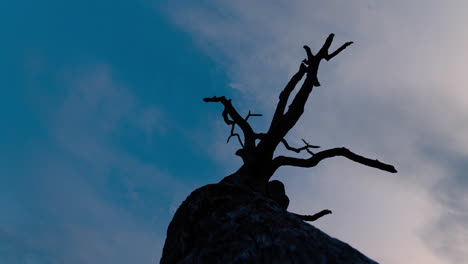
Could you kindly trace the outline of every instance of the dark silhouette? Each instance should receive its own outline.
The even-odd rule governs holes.
[[[281,181],[277,180],[273,180],[273,181],[268,182],[267,189],[267,195],[279,205],[280,207],[286,211],[288,207],[290,201],[285,191],[284,185]],[[314,221],[328,214],[332,213],[333,212],[327,209],[326,210],[322,210],[322,211],[313,215],[303,215],[292,213],[294,215],[305,221]]]
[[[297,148],[290,146],[284,137],[292,129],[304,112],[304,107],[314,86],[320,86],[317,76],[319,65],[323,59],[329,61],[354,42],[347,42],[330,54],[329,50],[335,34],[330,34],[320,50],[314,56],[308,46],[304,46],[308,58],[303,60],[298,71],[291,79],[280,94],[278,103],[269,128],[266,133],[258,133],[253,130],[248,121],[250,117],[262,115],[249,113],[244,119],[233,106],[230,99],[223,97],[204,98],[204,102],[218,102],[224,105],[223,118],[226,124],[232,127],[227,141],[236,136],[242,147],[234,153],[241,157],[244,163],[238,171],[224,180],[231,181],[236,177],[235,181],[249,186],[258,191],[267,193],[274,200],[280,203],[286,211],[289,200],[284,191],[284,187],[276,186],[281,182],[270,183],[267,188],[268,181],[280,166],[292,166],[309,168],[316,166],[321,160],[337,156],[342,156],[361,164],[394,173],[398,172],[393,166],[385,163],[358,155],[346,148],[334,148],[314,153],[312,150],[320,147],[312,145],[303,140],[304,146]],[[274,153],[280,143],[288,150],[298,153],[305,151],[311,155],[309,159],[281,156],[274,157]],[[306,75],[304,82],[286,111],[286,106],[290,95],[303,76]],[[307,221],[312,221],[332,211],[325,210],[313,216],[298,216]],[[243,138],[239,134],[234,132],[236,125],[242,130]],[[275,190],[271,192],[268,188]]]
[[[298,148],[290,146],[284,137],[295,125],[304,112],[304,107],[314,87],[320,86],[317,74],[320,63],[323,59],[329,61],[353,43],[347,42],[333,52],[329,52],[334,35],[330,34],[319,51],[314,56],[308,46],[304,46],[307,56],[300,65],[298,72],[294,75],[280,94],[278,103],[268,130],[264,133],[256,133],[249,123],[249,118],[262,115],[249,113],[244,119],[232,105],[231,100],[223,97],[204,98],[205,102],[221,103],[224,107],[222,116],[226,124],[230,126],[230,134],[227,141],[234,137],[239,141],[241,148],[234,153],[243,159],[243,165],[234,173],[222,179],[219,183],[206,185],[193,191],[179,207],[169,225],[160,263],[328,263],[376,263],[345,243],[331,237],[303,221],[313,221],[332,212],[328,209],[313,215],[301,215],[287,212],[289,201],[283,183],[277,180],[269,181],[277,169],[283,166],[292,166],[308,168],[313,167],[325,159],[337,156],[342,156],[361,164],[394,173],[398,172],[393,166],[354,153],[346,148],[336,148],[314,152],[319,146],[312,145],[303,140],[304,145]],[[296,153],[307,152],[311,156],[305,159],[285,156],[273,156],[279,144],[283,144],[286,149]],[[287,109],[288,97],[305,74],[304,81]],[[236,126],[240,128],[241,134],[235,132]]]

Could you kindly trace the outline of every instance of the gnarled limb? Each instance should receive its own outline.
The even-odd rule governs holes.
[[[304,150],[306,150],[309,154],[314,155],[314,153],[310,151],[310,148],[320,148],[320,146],[311,145],[303,139],[302,140],[304,143],[306,145],[300,148],[295,148],[290,146],[287,141],[283,138],[281,141],[287,150],[294,151],[294,152],[299,153]]]
[[[232,122],[231,127],[230,134],[227,140],[227,143],[229,143],[230,139],[235,136],[236,137],[237,137],[240,144],[243,148],[245,147],[241,139],[239,134],[238,133],[234,133],[235,127],[236,122]],[[262,114],[252,114],[250,110],[249,112],[245,119],[243,119],[247,122],[250,117],[253,116],[262,116]]]
[[[303,139],[301,140],[304,142],[305,146],[298,148],[291,147],[284,137],[281,141],[287,150],[294,151],[294,152],[299,153],[304,150],[306,150],[309,154],[314,155],[314,153],[310,151],[310,148],[320,148],[320,146],[312,145],[311,145]],[[264,133],[256,133],[255,136],[256,139],[262,139],[268,134]]]
[[[394,166],[380,162],[380,161],[367,158],[356,154],[352,152],[348,149],[343,147],[344,148],[337,148],[325,150],[317,153],[313,156],[307,159],[303,159],[290,157],[280,156],[276,157],[273,161],[273,165],[275,170],[282,166],[291,166],[308,168],[316,166],[319,162],[325,159],[337,156],[342,156],[347,158],[353,161],[367,166],[372,167],[393,173],[396,173],[397,171]]]
[[[265,138],[265,142],[262,142],[258,145],[270,151],[274,150],[276,147],[297,122],[303,114],[305,105],[314,86],[320,86],[317,76],[319,65],[322,59],[330,60],[337,55],[347,47],[353,43],[348,41],[330,55],[328,51],[334,38],[334,34],[330,34],[321,48],[318,53],[314,56],[308,46],[304,46],[308,58],[302,62],[307,66],[307,75],[305,80],[289,107],[288,111],[283,114],[287,100],[287,96],[283,101],[280,95],[280,100],[269,130]],[[285,89],[283,92],[288,96],[289,96],[294,86],[289,90]]]
[[[387,164],[358,155],[345,148],[335,148],[315,153],[310,150],[317,147],[310,145],[304,141],[305,146],[299,148],[291,147],[285,139],[287,134],[296,124],[304,112],[305,105],[314,87],[320,85],[317,79],[318,68],[322,60],[330,60],[339,54],[354,42],[347,42],[331,53],[329,51],[334,38],[334,34],[330,34],[318,52],[314,55],[308,46],[303,46],[308,57],[302,63],[297,73],[292,77],[279,96],[279,101],[272,119],[269,129],[267,133],[255,133],[248,122],[250,117],[259,115],[250,113],[243,119],[232,105],[231,100],[224,97],[213,97],[204,99],[205,102],[220,102],[225,106],[222,115],[225,122],[231,126],[230,134],[228,141],[233,137],[237,137],[242,147],[235,153],[243,159],[244,164],[238,171],[244,173],[247,171],[256,177],[260,179],[268,180],[279,167],[283,166],[312,167],[317,165],[321,160],[336,156],[342,156],[364,165],[395,173],[396,169],[391,165]],[[274,152],[281,142],[287,149],[299,153],[305,150],[313,156],[307,159],[280,156],[273,159]],[[290,95],[304,75],[307,75],[299,90],[286,111],[286,107]],[[242,143],[241,135],[235,132],[236,124],[240,127],[243,133],[244,139]],[[259,140],[258,145],[256,140]]]
[[[230,139],[235,136],[235,138],[236,136],[239,142],[243,149],[244,147],[244,145],[241,139],[239,134],[238,133],[234,133],[235,127],[235,123],[232,123],[231,126],[230,134],[227,140],[227,143],[229,143]]]
[[[236,124],[240,127],[244,135],[244,146],[249,149],[253,149],[255,146],[255,134],[249,123],[243,118],[240,115],[234,107],[232,106],[231,99],[227,99],[223,96],[219,97],[214,96],[210,98],[204,98],[203,101],[206,102],[219,102],[223,104],[225,108],[222,114],[225,123],[232,126],[231,131],[231,136],[232,136],[234,128]],[[232,120],[228,118],[231,116]],[[239,140],[240,142],[240,135]]]
[[[331,211],[327,209],[320,211],[320,212],[313,215],[302,215],[294,213],[291,214],[293,214],[301,219],[301,220],[306,221],[314,221],[328,214],[332,214],[332,211]]]

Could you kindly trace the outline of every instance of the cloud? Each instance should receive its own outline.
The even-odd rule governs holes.
[[[62,75],[63,97],[59,104],[48,107],[45,125],[48,130],[49,142],[43,142],[31,146],[30,158],[25,164],[30,173],[31,197],[22,199],[35,211],[27,214],[34,218],[34,223],[27,224],[28,228],[16,236],[24,238],[25,242],[39,244],[41,251],[48,254],[54,263],[153,263],[159,260],[165,237],[165,228],[170,222],[170,204],[179,203],[188,192],[188,188],[165,171],[129,152],[126,144],[139,144],[144,145],[159,133],[164,133],[164,113],[156,106],[142,104],[125,85],[116,81],[109,66],[98,63],[81,68],[72,68]],[[129,133],[139,133],[137,139],[125,137]]]
[[[440,148],[440,149],[429,151],[435,163],[440,162],[447,166],[447,174],[451,177],[444,177],[434,185],[432,191],[437,200],[445,209],[434,224],[428,227],[428,232],[424,234],[424,238],[436,251],[450,259],[455,263],[462,263],[466,258],[467,254],[466,250],[468,247],[468,230],[467,226],[468,220],[468,197],[467,193],[468,187],[468,179],[465,174],[468,168],[466,161],[468,158],[466,155],[462,155]]]
[[[461,1],[442,2],[436,1],[342,1],[334,0],[321,3],[308,1],[206,1],[195,6],[183,1],[172,2],[168,9],[176,24],[193,35],[200,47],[224,67],[231,77],[232,88],[242,93],[246,101],[262,108],[253,110],[271,114],[279,92],[305,55],[301,47],[307,43],[314,49],[320,47],[328,33],[336,32],[335,45],[352,39],[356,43],[332,61],[321,66],[319,75],[322,85],[313,92],[302,120],[288,137],[292,139],[306,138],[312,143],[327,147],[346,146],[359,153],[395,164],[400,174],[390,175],[352,164],[348,161],[328,161],[311,170],[281,170],[277,176],[286,182],[292,203],[291,210],[309,211],[312,203],[318,211],[325,203],[336,209],[342,217],[332,216],[318,223],[323,229],[349,242],[377,260],[386,263],[403,263],[409,260],[424,263],[457,263],[468,258],[466,247],[468,225],[466,219],[468,189],[463,162],[468,150],[468,106],[464,101],[468,94],[464,88],[467,56],[464,50],[468,43],[465,27],[468,21],[465,15],[468,5]],[[443,153],[435,158],[434,153]]]

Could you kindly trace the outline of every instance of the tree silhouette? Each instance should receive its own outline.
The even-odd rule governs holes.
[[[331,33],[315,56],[308,46],[304,46],[308,58],[301,62],[298,70],[280,93],[278,102],[267,132],[256,132],[249,123],[250,118],[261,115],[248,112],[246,117],[241,116],[230,100],[224,96],[205,98],[205,102],[221,103],[224,107],[222,114],[224,121],[230,128],[228,143],[233,137],[239,141],[241,147],[235,152],[244,162],[235,173],[225,177],[217,184],[208,184],[193,191],[178,208],[169,226],[160,263],[303,263],[334,262],[338,259],[345,263],[375,263],[345,243],[333,238],[301,221],[313,221],[327,214],[331,214],[331,210],[324,210],[312,215],[301,215],[287,212],[289,201],[283,183],[278,180],[269,180],[279,167],[288,166],[310,168],[329,158],[341,156],[361,164],[393,173],[397,172],[394,166],[356,154],[345,147],[316,151],[320,146],[314,146],[303,140],[304,145],[299,147],[291,146],[284,137],[293,128],[304,112],[304,107],[314,87],[321,86],[316,74],[322,60],[331,60],[353,43],[348,41],[333,52],[328,52],[334,37]],[[280,144],[293,153],[308,153],[311,157],[303,158],[284,156],[275,156],[275,151]],[[289,96],[303,78],[302,84],[287,108]],[[236,134],[236,127],[240,127],[240,132]]]
[[[237,138],[242,147],[234,153],[242,158],[243,164],[234,175],[242,183],[250,186],[258,191],[267,192],[267,184],[277,169],[283,166],[291,166],[309,168],[315,166],[323,160],[337,156],[342,156],[361,164],[393,173],[398,171],[391,165],[383,163],[375,159],[371,159],[357,154],[344,147],[328,149],[317,152],[312,152],[320,146],[311,145],[304,140],[304,146],[296,148],[289,145],[284,136],[293,128],[304,112],[304,107],[314,87],[320,86],[317,75],[320,64],[322,60],[330,61],[354,42],[347,42],[333,52],[328,52],[335,34],[330,34],[315,56],[308,46],[304,46],[308,58],[303,60],[297,73],[293,75],[291,79],[279,95],[279,100],[267,133],[258,133],[254,131],[248,121],[250,117],[261,115],[249,113],[244,119],[232,104],[231,100],[224,97],[217,97],[205,98],[204,102],[219,102],[225,107],[222,116],[226,124],[231,126],[228,142],[233,137]],[[284,156],[274,157],[274,153],[279,144],[283,144],[286,149],[298,153],[305,151],[311,155],[308,159]],[[286,106],[291,93],[305,75],[305,80],[286,111]],[[237,125],[242,130],[242,136],[233,131]],[[329,213],[325,210],[314,216]]]

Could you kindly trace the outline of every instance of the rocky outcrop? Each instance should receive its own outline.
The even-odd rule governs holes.
[[[332,264],[376,263],[349,245],[329,236],[293,214],[286,211],[276,202],[261,192],[257,192],[242,184],[237,184],[227,181],[221,183],[208,185],[193,191],[181,205],[175,214],[169,226],[161,260],[161,264],[186,263],[194,264],[217,263],[326,263]]]

